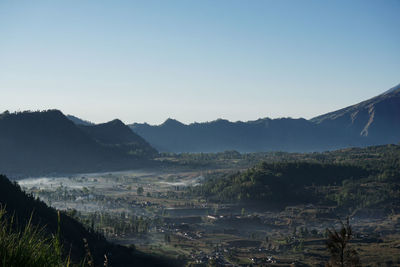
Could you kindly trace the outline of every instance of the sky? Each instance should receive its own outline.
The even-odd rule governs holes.
[[[274,118],[284,117],[309,118],[365,100],[381,93],[400,83],[400,0],[371,1],[267,0],[262,1],[252,0],[151,1],[105,1],[99,0],[37,1],[0,0],[0,112],[5,110],[14,111],[55,109],[98,123],[118,118],[126,123],[141,122],[159,124],[169,117],[186,123],[210,121],[220,118],[244,121],[267,117]]]

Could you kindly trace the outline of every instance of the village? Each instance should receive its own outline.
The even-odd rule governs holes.
[[[100,232],[109,240],[127,246],[133,246],[138,250],[149,253],[174,258],[190,266],[262,266],[266,265],[283,266],[323,266],[329,257],[326,248],[326,229],[340,228],[340,221],[335,212],[335,206],[327,206],[310,204],[289,206],[281,210],[264,210],[260,207],[245,206],[237,204],[210,203],[203,199],[189,199],[182,194],[185,185],[197,183],[203,173],[188,172],[169,173],[125,172],[120,173],[94,174],[74,177],[21,180],[20,184],[25,190],[55,207],[82,221],[88,227]],[[391,253],[398,253],[400,247],[399,238],[400,216],[371,219],[352,217],[351,221],[356,237],[352,245],[358,249],[359,253],[367,258],[382,257]],[[377,251],[385,246],[385,253],[377,255]]]

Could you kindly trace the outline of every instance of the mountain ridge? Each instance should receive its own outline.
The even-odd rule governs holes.
[[[73,122],[78,125],[83,125],[87,126],[94,125],[96,124],[89,121],[81,119],[73,115],[67,114],[69,115],[66,115],[67,118]]]
[[[28,111],[15,113],[3,112],[0,116],[0,172],[14,176],[23,175],[39,175],[45,173],[60,173],[105,171],[137,168],[139,166],[145,166],[150,162],[146,162],[151,156],[144,157],[142,153],[128,153],[126,147],[122,148],[116,144],[106,145],[98,141],[91,131],[85,131],[80,127],[94,127],[92,126],[78,126],[69,119],[59,110],[48,110],[39,112],[32,112]],[[129,149],[154,150],[144,140]],[[140,136],[137,140],[143,140]],[[128,131],[131,130],[125,125]],[[112,135],[112,131],[107,133]]]
[[[385,142],[399,141],[398,136],[386,138],[384,138],[392,132],[400,133],[400,85],[398,85],[379,95],[351,106],[335,111],[315,117],[311,121],[324,126],[330,127],[338,121],[342,120],[350,131],[363,137],[370,137],[374,144],[379,144],[379,140],[385,139]]]
[[[302,118],[284,118],[272,119],[267,117],[245,122],[241,121],[232,122],[224,119],[219,119],[209,122],[184,124],[176,120],[170,118],[160,125],[139,124],[135,123],[129,125],[133,131],[140,135],[156,148],[163,152],[218,152],[226,150],[237,150],[241,152],[251,152],[281,150],[292,152],[307,152],[329,150],[355,146],[363,146],[396,143],[400,141],[400,84],[381,94],[359,103],[341,109],[317,116],[309,120]]]
[[[157,151],[153,148],[141,137],[135,133],[126,125],[122,121],[118,119],[114,119],[114,120],[104,123],[92,125],[78,125],[78,127],[95,139],[97,141],[103,145],[110,146],[116,146],[130,154],[135,154],[147,158],[151,158],[157,154]]]

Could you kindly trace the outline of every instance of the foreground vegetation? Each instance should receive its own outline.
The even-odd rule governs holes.
[[[0,248],[0,266],[67,266],[72,264],[95,266],[102,266],[105,261],[111,266],[143,265],[164,266],[170,265],[164,259],[156,258],[134,250],[134,249],[113,244],[107,241],[104,236],[98,233],[91,227],[84,226],[82,223],[63,212],[58,212],[30,194],[24,193],[18,185],[9,181],[5,176],[0,175],[0,204],[3,208],[0,214],[1,229]]]
[[[59,237],[59,234],[49,238],[45,233],[44,230],[36,226],[32,225],[30,220],[21,230],[13,222],[12,218],[6,218],[6,212],[4,208],[0,208],[0,254],[1,266],[6,267],[28,266],[35,267],[49,266],[50,267],[65,267],[70,265],[69,259],[63,259],[62,254],[62,249]]]

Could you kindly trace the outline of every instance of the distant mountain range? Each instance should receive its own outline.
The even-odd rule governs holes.
[[[152,166],[152,158],[158,154],[157,150],[163,152],[216,152],[230,150],[242,152],[277,151],[302,152],[332,150],[347,147],[359,147],[400,142],[400,84],[382,94],[358,104],[308,120],[287,118],[275,119],[266,118],[245,122],[232,122],[220,119],[213,122],[184,124],[170,118],[160,125],[154,126],[146,124],[133,124],[128,127],[118,119],[102,124],[95,124],[70,115],[66,116],[58,110],[51,110],[40,112],[25,112],[13,113],[5,112],[0,115],[0,172],[13,176],[57,173],[90,172],[118,170]]]
[[[285,118],[277,119],[266,118],[245,122],[232,122],[220,119],[212,122],[184,124],[172,119],[167,119],[162,125],[136,124],[129,125],[133,131],[140,135],[154,147],[162,152],[213,152],[229,150],[236,150],[242,152],[273,151],[281,151],[304,152],[330,150],[347,147],[375,145],[400,142],[400,84],[384,93],[373,98],[352,106],[316,117],[310,120]]]
[[[75,124],[57,109],[41,112],[27,112],[13,113],[5,112],[0,115],[0,173],[6,173],[10,175],[33,175],[53,173],[90,172],[116,170],[143,167],[158,152],[139,136],[132,132],[128,127],[118,120],[103,124],[87,126]]]

